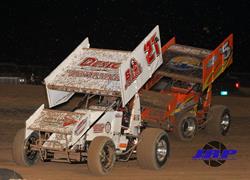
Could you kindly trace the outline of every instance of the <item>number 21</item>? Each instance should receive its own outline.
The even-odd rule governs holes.
[[[159,39],[156,35],[155,33],[150,39],[144,46],[144,51],[146,54],[146,59],[148,64],[150,65],[155,59],[155,57],[158,57],[160,53],[159,40]]]

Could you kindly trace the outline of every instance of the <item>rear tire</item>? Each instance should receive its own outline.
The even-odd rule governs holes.
[[[33,144],[38,139],[38,135],[37,132],[33,132],[25,141],[25,128],[21,129],[17,132],[13,142],[12,153],[13,159],[18,165],[25,166],[31,166],[37,163],[38,159],[39,159],[39,155],[38,151],[31,150],[30,144]]]
[[[114,165],[116,159],[115,150],[115,146],[113,142],[109,137],[99,136],[100,137],[96,137],[90,144],[90,146],[88,150],[88,156],[87,158],[88,168],[91,173],[95,175],[105,175],[111,171]]]
[[[140,167],[146,169],[157,170],[165,167],[167,160],[169,156],[169,142],[167,133],[161,129],[155,128],[146,128],[141,134],[138,145],[137,146],[137,161]]]
[[[208,113],[208,125],[207,123],[206,129],[208,132],[209,133],[216,136],[224,136],[228,133],[231,123],[231,117],[229,109],[226,106],[222,105],[216,105],[211,107]]]
[[[196,133],[197,129],[197,124],[196,119],[192,113],[188,112],[183,114],[182,114],[178,117],[176,117],[176,123],[177,121],[175,128],[174,126],[174,131],[173,133],[176,138],[182,141],[191,141],[194,137]]]

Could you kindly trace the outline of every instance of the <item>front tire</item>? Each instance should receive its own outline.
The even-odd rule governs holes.
[[[176,125],[173,133],[176,138],[182,141],[191,141],[194,137],[197,131],[197,124],[196,119],[192,113],[188,112],[183,114],[182,114],[178,117],[176,119],[177,124]]]
[[[38,151],[35,151],[31,149],[31,144],[35,144],[35,142],[38,138],[39,137],[37,132],[33,132],[26,140],[25,138],[25,128],[21,129],[17,132],[13,142],[12,153],[13,159],[18,165],[25,166],[31,166],[37,163],[38,159],[39,159],[39,155]]]
[[[225,106],[221,105],[215,105],[210,108],[208,115],[208,123],[206,127],[206,128],[208,132],[209,133],[216,136],[225,136],[228,132],[231,125],[231,117],[229,109]]]
[[[92,141],[88,150],[88,159],[87,157],[88,168],[91,173],[95,175],[105,175],[109,173],[112,169],[114,165],[116,159],[115,150],[115,146],[113,142],[109,137],[108,137],[101,136],[97,137]]]
[[[167,133],[161,129],[155,128],[146,128],[141,134],[137,147],[136,152],[137,150],[137,161],[140,167],[146,169],[157,170],[165,167],[167,160],[169,156],[169,142]]]

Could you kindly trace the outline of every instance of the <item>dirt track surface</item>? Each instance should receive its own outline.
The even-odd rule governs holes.
[[[225,104],[231,109],[231,113],[233,117],[233,121],[229,135],[219,139],[212,136],[207,132],[203,131],[198,134],[192,142],[179,142],[173,139],[170,134],[171,146],[171,154],[165,169],[158,171],[151,171],[140,169],[137,165],[136,160],[125,162],[117,162],[111,174],[103,177],[96,177],[91,175],[88,171],[86,164],[73,164],[49,162],[39,164],[29,168],[25,167],[16,166],[12,159],[11,152],[11,145],[15,134],[17,130],[24,126],[25,121],[42,103],[46,102],[45,91],[43,87],[35,86],[0,86],[0,168],[5,168],[14,170],[26,179],[102,179],[148,179],[152,180],[159,179],[207,179],[207,180],[214,179],[250,179],[250,157],[249,153],[250,145],[250,98],[224,97],[214,97],[213,104]],[[202,148],[205,144],[212,140],[218,140],[224,143],[228,149],[237,149],[238,153],[235,160],[228,161],[220,167],[215,168],[209,167],[202,161],[192,159],[198,149]],[[67,105],[61,108],[67,109],[70,106]],[[75,104],[74,100],[69,104],[71,105]]]

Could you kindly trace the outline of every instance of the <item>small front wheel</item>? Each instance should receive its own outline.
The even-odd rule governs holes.
[[[115,146],[113,142],[109,137],[100,136],[98,137],[97,137],[92,141],[88,150],[88,155],[87,159],[88,167],[91,173],[97,175],[105,175],[110,172],[114,165],[116,158],[115,150]]]
[[[184,141],[191,141],[194,137],[196,133],[197,129],[197,124],[196,119],[193,115],[193,114],[188,112],[183,114],[176,118],[177,123],[174,129],[174,131],[173,133],[177,139]]]
[[[136,151],[137,151],[137,161],[140,167],[146,169],[148,169],[157,170],[162,168],[165,167],[169,154],[169,145],[168,136],[166,132],[161,129],[155,128],[146,128],[142,133],[139,140]]]
[[[208,113],[208,123],[206,128],[209,133],[216,136],[224,136],[228,133],[231,123],[231,117],[229,109],[225,106],[221,105],[216,105],[211,107]]]
[[[38,151],[33,150],[31,146],[31,145],[36,143],[36,141],[38,138],[39,137],[37,132],[33,132],[26,140],[25,138],[25,128],[21,129],[17,132],[13,142],[12,153],[13,159],[18,165],[27,166],[31,166],[37,163],[38,159],[39,159],[39,155]]]

